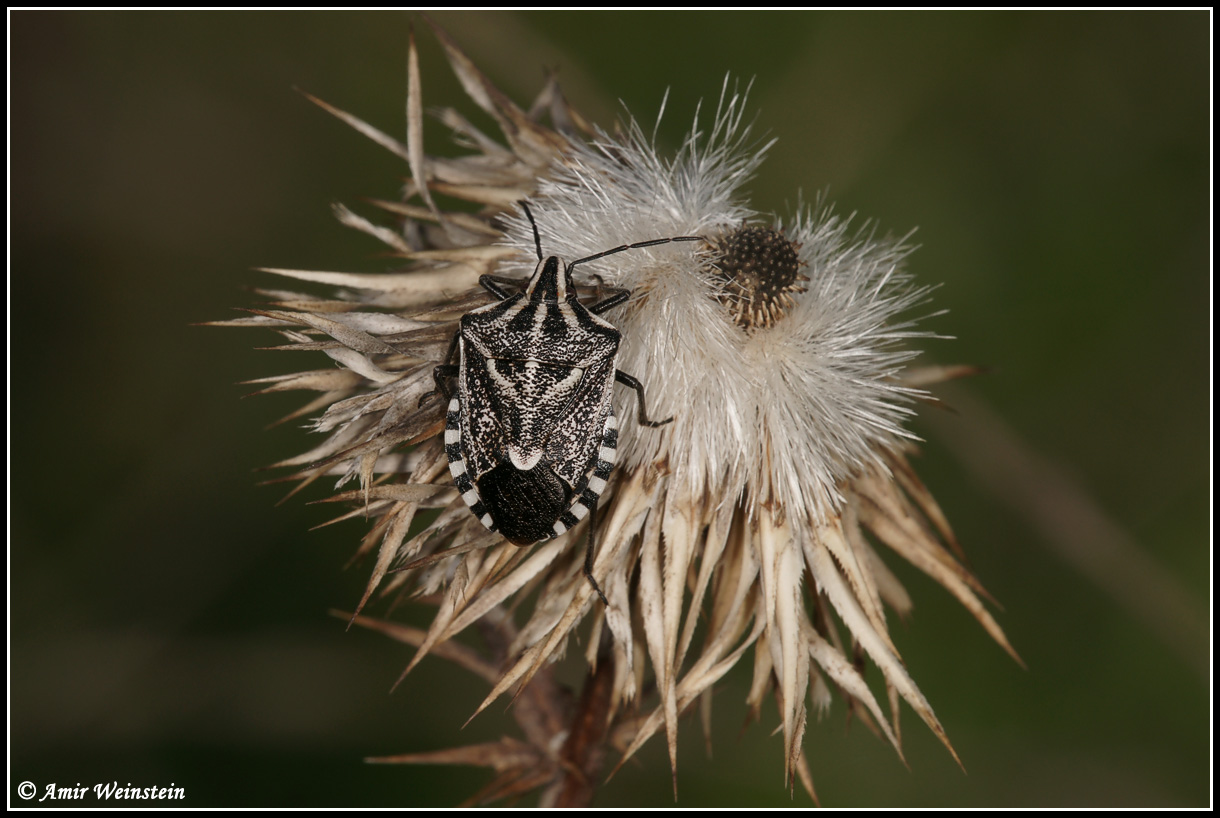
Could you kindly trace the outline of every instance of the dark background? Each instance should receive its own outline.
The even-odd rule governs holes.
[[[1006,608],[997,617],[1030,667],[1021,671],[944,592],[914,571],[899,569],[917,605],[912,620],[895,626],[897,644],[965,762],[966,776],[905,706],[906,770],[889,747],[846,719],[840,701],[806,736],[808,757],[823,804],[838,806],[1202,806],[1210,803],[1209,13],[439,14],[435,17],[512,98],[529,103],[547,67],[559,68],[566,94],[589,118],[608,126],[624,104],[651,123],[667,85],[672,91],[660,139],[672,147],[688,127],[698,98],[714,102],[726,72],[749,80],[757,131],[780,138],[750,189],[757,209],[779,212],[827,187],[837,204],[900,234],[919,226],[911,268],[949,312],[928,326],[957,340],[928,342],[936,361],[986,363],[993,371],[947,394],[960,414],[934,412],[914,427],[929,440],[918,467],[950,516],[979,576]],[[365,528],[361,521],[310,532],[330,511],[306,505],[324,486],[275,507],[284,487],[260,487],[254,469],[312,444],[297,424],[262,430],[297,404],[293,396],[241,401],[236,381],[324,364],[251,349],[277,342],[272,333],[194,327],[254,301],[243,287],[278,284],[252,266],[371,271],[391,267],[372,241],[333,222],[329,203],[398,195],[406,165],[303,100],[294,85],[403,135],[408,14],[11,13],[10,803],[20,783],[182,785],[188,806],[456,805],[490,777],[482,770],[365,766],[363,756],[427,750],[494,737],[513,725],[498,705],[458,732],[487,689],[468,674],[431,658],[390,695],[411,650],[328,617],[327,608],[354,606],[370,566],[343,567]],[[808,805],[785,790],[775,709],[742,732],[748,660],[718,688],[711,759],[694,720],[684,721],[679,750],[680,806]],[[597,795],[597,806],[673,804],[663,741],[655,740]],[[419,30],[426,106],[455,104],[482,123],[444,64],[435,38]],[[445,145],[444,128],[429,126],[430,149]]]

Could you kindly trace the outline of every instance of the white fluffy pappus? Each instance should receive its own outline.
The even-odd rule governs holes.
[[[707,246],[685,243],[635,249],[580,266],[576,281],[592,286],[597,280],[632,291],[630,302],[606,315],[624,334],[618,366],[644,383],[652,417],[674,417],[673,423],[654,430],[635,424],[636,396],[620,389],[615,408],[624,420],[620,456],[627,469],[659,461],[694,495],[709,493],[731,502],[779,504],[810,524],[837,510],[844,500],[837,484],[867,468],[886,467],[878,452],[912,436],[901,426],[918,391],[895,380],[903,365],[919,353],[900,347],[909,338],[931,336],[896,318],[925,299],[931,288],[914,286],[900,266],[911,248],[901,240],[877,238],[867,225],[857,231],[820,202],[801,210],[789,226],[774,224],[797,247],[803,273],[811,280],[782,321],[745,331],[716,298],[724,293]],[[749,126],[742,123],[746,95],[727,94],[727,84],[709,131],[701,133],[698,118],[676,156],[667,160],[633,119],[621,135],[574,146],[554,175],[543,180],[531,201],[545,253],[569,261],[624,244],[675,236],[724,234],[760,216],[739,201],[740,191],[762,160],[768,145],[751,145]],[[532,228],[524,218],[509,219],[508,233],[513,243],[533,249]],[[515,274],[528,275],[529,267],[520,264]]]

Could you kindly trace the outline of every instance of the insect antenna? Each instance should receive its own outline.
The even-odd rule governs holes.
[[[651,240],[621,246],[573,261],[568,264],[566,273],[570,274],[577,265],[629,250],[654,246],[675,242],[696,241],[707,241],[703,236],[681,236],[675,237]]]
[[[535,242],[537,256],[539,261],[543,261],[539,231],[534,218],[526,202],[521,200],[520,204],[531,225]]]

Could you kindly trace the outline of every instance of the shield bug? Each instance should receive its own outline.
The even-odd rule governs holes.
[[[480,277],[480,285],[498,300],[463,315],[443,363],[433,371],[438,391],[449,398],[444,439],[451,475],[466,504],[483,524],[521,547],[561,535],[587,517],[593,518],[615,461],[619,428],[612,404],[613,383],[621,383],[637,392],[640,425],[656,427],[672,421],[649,419],[642,383],[615,367],[622,334],[599,315],[627,300],[631,292],[620,289],[587,307],[580,303],[572,275],[576,266],[629,250],[676,242],[704,240],[696,236],[681,236],[627,244],[566,263],[557,256],[543,256],[537,225],[526,203],[521,206],[532,227],[538,262],[524,289],[513,295],[504,287],[520,283],[488,274]],[[608,602],[592,573],[594,542],[591,518],[584,573],[604,603]],[[457,389],[451,392],[445,381],[456,378]]]

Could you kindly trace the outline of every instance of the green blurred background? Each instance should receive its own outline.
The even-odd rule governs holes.
[[[918,467],[952,519],[979,576],[1005,607],[998,617],[1030,669],[1019,669],[948,595],[916,572],[900,569],[917,608],[894,638],[966,764],[967,776],[905,707],[907,769],[884,743],[846,720],[841,702],[806,735],[809,763],[825,806],[1202,806],[1210,803],[1209,13],[440,13],[435,17],[510,96],[526,105],[554,67],[570,100],[592,120],[610,125],[623,104],[647,122],[671,88],[661,141],[676,144],[701,98],[715,100],[725,74],[752,79],[756,132],[780,139],[750,188],[757,209],[780,212],[827,187],[837,204],[900,234],[919,226],[911,268],[949,312],[927,326],[957,339],[928,343],[934,360],[989,364],[991,372],[945,393],[959,414],[932,412],[915,429],[929,440]],[[276,283],[254,265],[368,271],[391,267],[372,241],[333,222],[329,203],[398,195],[405,164],[303,100],[299,86],[399,136],[405,132],[407,13],[64,13],[11,13],[11,234],[10,803],[20,782],[185,786],[188,806],[455,805],[490,778],[484,770],[365,766],[363,756],[429,750],[516,730],[500,706],[458,731],[486,691],[479,680],[432,659],[389,694],[411,650],[328,617],[327,608],[354,606],[370,566],[343,567],[366,526],[357,521],[310,533],[330,510],[305,504],[327,494],[320,485],[276,508],[285,488],[260,486],[254,469],[310,444],[299,425],[262,429],[297,404],[291,395],[242,402],[236,381],[323,364],[251,349],[277,342],[271,333],[190,327],[254,302],[243,288]],[[808,805],[785,790],[775,710],[743,731],[746,666],[718,687],[712,759],[693,720],[684,723],[679,750],[680,807]],[[656,741],[597,794],[596,806],[673,804],[663,742]],[[426,106],[455,104],[479,122],[426,30],[418,30]],[[445,146],[444,128],[428,126],[431,149]]]

